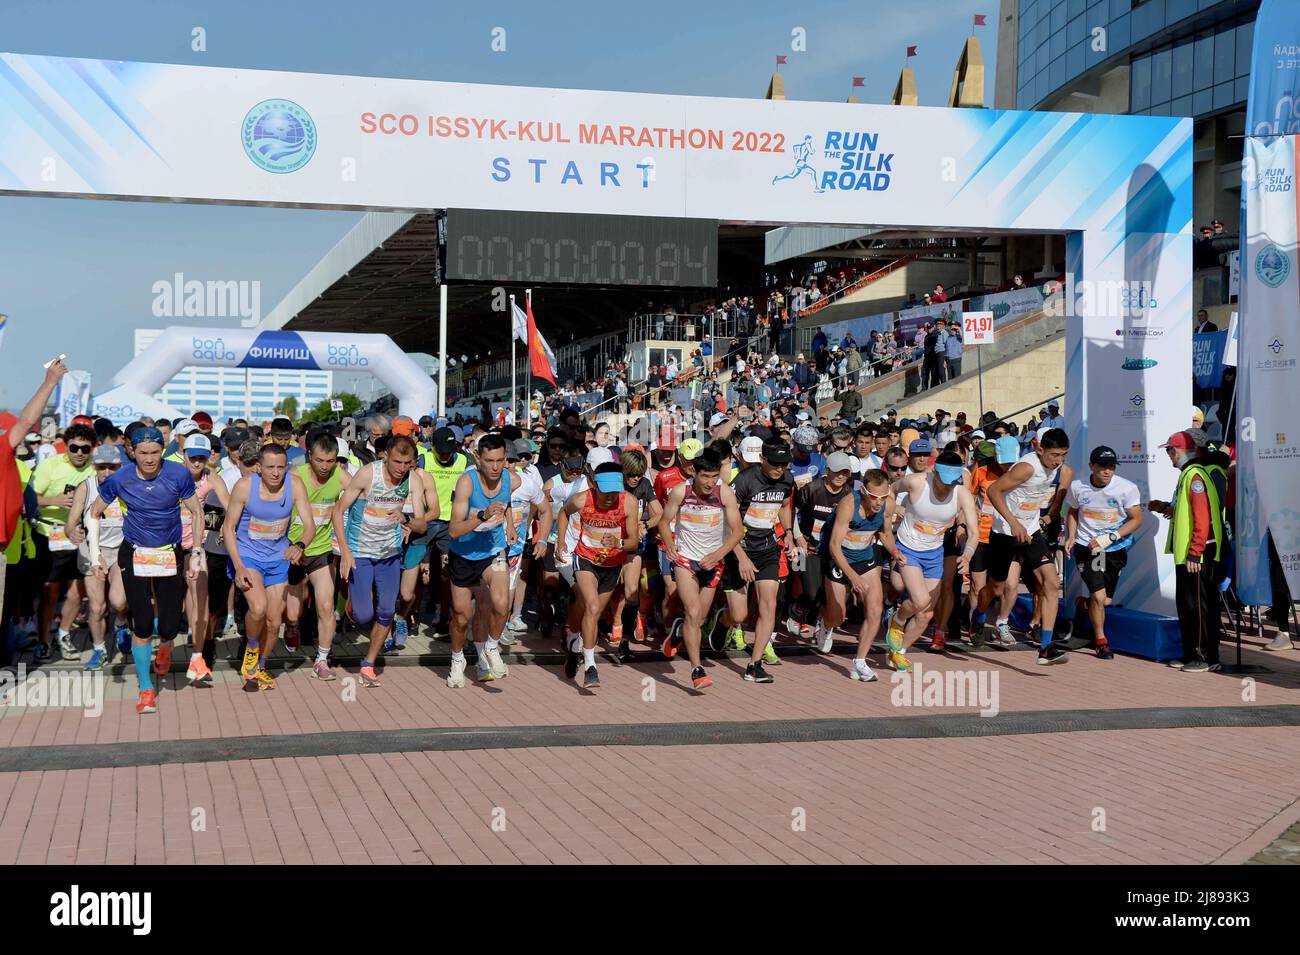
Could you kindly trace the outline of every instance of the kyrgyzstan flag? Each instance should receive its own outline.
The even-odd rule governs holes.
[[[527,308],[526,316],[531,372],[533,376],[550,382],[553,388],[557,387],[556,377],[557,369],[554,353],[537,328],[531,307],[531,296],[526,300]]]

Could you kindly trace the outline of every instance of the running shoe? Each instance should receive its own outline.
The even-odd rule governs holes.
[[[616,661],[621,664],[625,664],[634,662],[634,655],[630,648],[631,641],[625,639],[617,646],[615,654]]]
[[[1098,659],[1109,660],[1114,659],[1114,653],[1109,646],[1108,641],[1103,640],[1098,642],[1096,646],[1096,655]]]
[[[499,649],[495,648],[488,648],[485,652],[486,661],[493,675],[494,679],[505,679],[508,675],[508,669],[502,658]],[[482,660],[479,665],[482,666]]]
[[[370,665],[363,665],[359,672],[361,684],[366,687],[377,687],[381,685],[380,680],[374,666]],[[257,671],[260,673],[265,671]]]
[[[691,677],[693,688],[698,690],[707,688],[712,685],[713,681],[707,674],[702,666],[697,666],[691,670]]]
[[[589,690],[598,688],[601,684],[595,664],[585,668],[583,675],[583,688]]]
[[[89,671],[102,670],[107,660],[107,650],[103,647],[95,647],[91,656],[86,663],[84,669]]]
[[[1068,653],[1055,644],[1050,644],[1045,648],[1041,649],[1038,654],[1037,663],[1040,665],[1048,665],[1068,662]]]
[[[50,645],[44,642],[39,642],[35,648],[34,655],[37,663],[44,663],[49,660],[51,653]]]
[[[258,690],[263,691],[276,689],[276,681],[265,668],[259,668],[255,674],[256,683]]]
[[[715,607],[701,626],[701,634],[702,640],[713,652],[722,652],[726,646],[727,631],[718,627],[719,619],[722,611],[722,607]]]
[[[751,663],[747,665],[743,678],[747,682],[770,684],[775,680],[765,669],[761,661],[757,663]]]
[[[946,635],[941,631],[937,630],[932,633],[931,643],[927,648],[927,652],[934,653],[944,653],[946,650]]]
[[[994,645],[1001,649],[1006,650],[1012,649],[1016,646],[1017,641],[1009,626],[1008,621],[1001,621],[996,624],[997,635],[997,639]]]
[[[509,625],[497,639],[500,646],[508,648],[514,646],[519,643],[519,639],[510,633]]]
[[[613,646],[617,646],[623,642],[623,626],[621,621],[612,625],[609,642]]]
[[[159,644],[154,657],[153,666],[153,670],[154,674],[161,676],[165,675],[170,672],[171,667],[172,643],[164,641]]]
[[[745,651],[747,646],[743,629],[738,625],[733,625],[729,630],[727,634],[727,647],[731,649]]]
[[[1199,660],[1193,660],[1187,662],[1181,670],[1185,673],[1200,673],[1209,672],[1211,668],[1209,664],[1205,661]]]
[[[788,635],[795,637],[801,636],[801,624],[792,612],[785,620],[785,630]]]
[[[72,660],[80,658],[80,652],[73,643],[70,634],[60,634],[57,638],[63,660]]]
[[[140,691],[136,705],[137,713],[141,715],[155,713],[157,712],[156,697],[156,691],[152,689]]]
[[[905,653],[900,650],[895,650],[891,649],[888,654],[887,658],[890,665],[893,669],[899,672],[912,672],[913,666],[911,662],[907,657]]]
[[[394,622],[394,631],[392,636],[395,640],[396,649],[403,649],[407,641],[409,633],[408,621],[403,617],[397,617]]]
[[[647,628],[647,621],[645,613],[638,613],[636,623],[635,638],[637,642],[644,642]]]
[[[1166,662],[1169,668],[1181,670],[1185,667],[1186,663],[1182,660],[1171,660]]]
[[[781,665],[782,662],[776,652],[774,646],[774,641],[770,638],[762,654],[761,661],[769,666],[776,665]]]
[[[295,622],[286,624],[284,640],[286,648],[292,651],[298,651],[301,645],[301,636],[299,624]]]
[[[855,661],[849,675],[854,681],[867,682],[875,682],[878,678],[876,674],[865,661]]]
[[[449,688],[464,688],[466,684],[465,676],[466,664],[464,660],[456,660],[454,657],[451,662],[449,674],[446,681]]]
[[[523,621],[521,616],[516,615],[507,622],[507,629],[513,632],[526,632],[528,628],[526,623]]]
[[[832,651],[834,642],[834,632],[832,628],[827,627],[823,621],[819,619],[817,623],[814,636],[814,640],[817,644],[821,653],[828,654]]]
[[[479,682],[490,682],[495,681],[496,677],[495,673],[481,656],[477,664],[477,675],[476,680]]]
[[[231,637],[238,635],[238,624],[234,615],[227,615],[223,629],[223,636]]]
[[[902,650],[905,633],[905,623],[899,620],[895,617],[891,616],[886,635],[886,642],[888,647],[891,652],[901,652]]]
[[[391,634],[384,642],[381,653],[385,654],[396,653],[403,649],[398,645],[395,634]]]
[[[258,648],[250,647],[246,647],[244,651],[240,668],[240,674],[243,679],[248,680],[253,680],[260,661],[260,653]]]
[[[319,661],[312,664],[311,673],[312,678],[325,682],[334,681],[336,678],[329,666],[328,661]]]
[[[204,660],[201,657],[196,660],[192,658],[186,673],[187,678],[192,683],[211,678],[212,672]]]
[[[682,636],[683,618],[678,618],[674,623],[669,633],[661,643],[660,651],[668,659],[674,658],[685,642]]]
[[[115,635],[119,652],[123,656],[130,654],[132,645],[130,628],[126,626],[120,626],[116,628]]]

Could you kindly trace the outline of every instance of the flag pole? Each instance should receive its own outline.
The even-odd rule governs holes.
[[[528,427],[531,427],[531,392],[532,388],[531,381],[531,372],[533,348],[532,333],[530,328],[528,344],[528,359],[526,367],[527,383],[524,398],[525,407],[527,411],[526,418]],[[531,315],[531,288],[525,289],[526,297],[526,311]]]
[[[515,297],[511,294],[510,299],[511,307],[510,311],[511,361],[511,397],[512,413],[516,418],[517,425],[518,399],[516,377],[516,341],[517,337],[515,333]]]
[[[446,381],[448,365],[447,342],[448,289],[445,281],[440,282],[439,331],[441,363],[439,368],[438,401],[438,415],[445,417],[447,412],[446,405]]]

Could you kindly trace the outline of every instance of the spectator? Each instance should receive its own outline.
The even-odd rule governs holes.
[[[940,363],[937,348],[939,336],[939,329],[930,323],[926,323],[923,341],[923,360],[921,375],[921,386],[923,390],[934,387],[943,382],[943,369]]]
[[[855,342],[847,351],[847,357],[846,368],[850,384],[856,389],[860,382],[860,374],[862,366],[862,358],[858,347]]]
[[[825,332],[824,327],[818,327],[813,337],[811,345],[812,350],[815,356],[819,351],[827,346],[829,342],[828,337]]]
[[[945,343],[947,374],[949,380],[956,378],[961,374],[961,368],[963,349],[963,342],[960,325],[957,321],[954,321],[948,331],[948,335]]]
[[[948,301],[948,296],[942,285],[937,283],[931,297],[932,301],[936,303],[944,303]]]
[[[1210,321],[1207,310],[1203,308],[1198,310],[1194,330],[1196,334],[1215,332],[1219,331],[1218,325]]]
[[[862,409],[862,396],[854,387],[848,386],[834,395],[834,400],[840,402],[839,418],[855,419]]]
[[[1026,287],[1024,280],[1021,274],[1016,274],[1013,278],[1011,286],[1012,289],[1022,289]]]

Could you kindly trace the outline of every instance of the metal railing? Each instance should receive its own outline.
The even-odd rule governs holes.
[[[698,342],[707,331],[706,327],[708,318],[701,314],[652,313],[635,316],[629,320],[627,338],[628,344],[654,340]]]
[[[800,310],[793,318],[796,322],[829,306],[842,297],[864,288],[882,278],[915,259],[915,256],[906,256],[894,260],[882,267],[824,296],[817,301]]]

